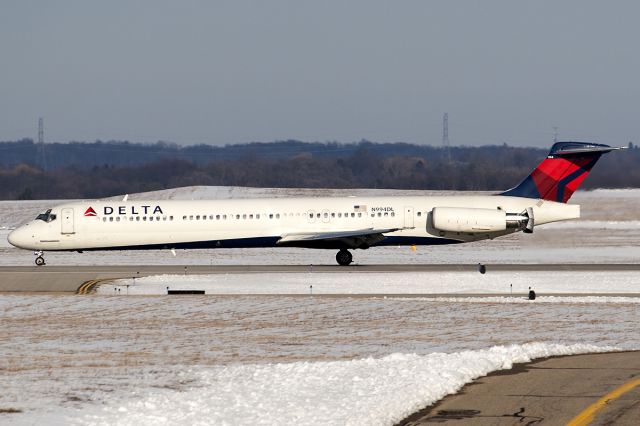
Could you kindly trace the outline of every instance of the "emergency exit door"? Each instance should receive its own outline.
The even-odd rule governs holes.
[[[75,233],[74,228],[74,216],[72,208],[63,208],[61,212],[62,219],[61,222],[61,234],[71,234]]]

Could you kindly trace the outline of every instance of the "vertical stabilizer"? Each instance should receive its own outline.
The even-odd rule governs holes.
[[[558,142],[553,145],[549,154],[536,168],[533,172],[516,187],[502,193],[499,195],[539,199],[566,203],[589,173],[602,154],[619,149],[607,145],[581,142]]]

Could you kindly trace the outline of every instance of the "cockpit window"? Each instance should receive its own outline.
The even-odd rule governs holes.
[[[48,223],[53,221],[56,219],[56,215],[55,214],[51,214],[51,209],[49,209],[44,213],[39,214],[36,218],[36,220],[41,220]]]

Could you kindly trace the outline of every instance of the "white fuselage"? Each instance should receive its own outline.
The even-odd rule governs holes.
[[[284,245],[323,248],[341,248],[339,240],[318,238],[312,242],[299,241],[290,236],[313,234],[319,235],[362,230],[391,230],[383,234],[384,238],[372,245],[422,245],[467,242],[496,237],[514,232],[520,229],[510,228],[496,231],[479,229],[473,232],[442,231],[434,228],[429,221],[430,213],[436,207],[500,210],[512,214],[519,214],[529,208],[533,209],[536,226],[551,222],[579,218],[579,206],[526,198],[502,196],[450,196],[428,197],[423,196],[397,197],[378,197],[298,198],[206,200],[192,201],[86,201],[64,204],[52,208],[50,214],[51,220],[33,220],[12,232],[9,237],[10,243],[21,248],[45,251],[174,248],[260,247]]]

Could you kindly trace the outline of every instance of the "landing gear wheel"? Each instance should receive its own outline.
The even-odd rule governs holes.
[[[35,260],[35,264],[38,266],[42,266],[45,265],[45,259],[41,256],[37,256]]]
[[[342,266],[347,266],[352,263],[353,257],[352,259],[352,254],[347,250],[346,249],[342,249],[337,253],[336,258],[337,263]]]

